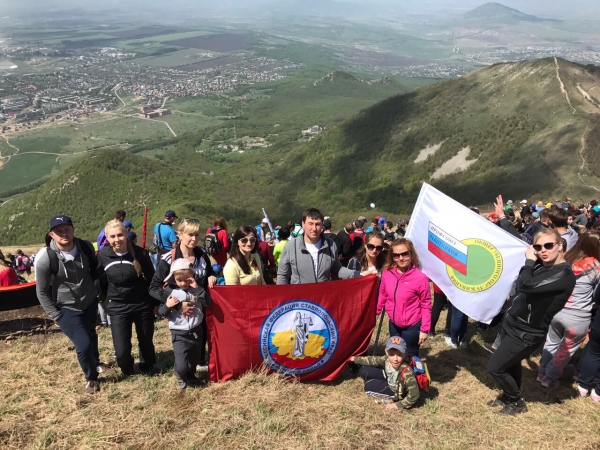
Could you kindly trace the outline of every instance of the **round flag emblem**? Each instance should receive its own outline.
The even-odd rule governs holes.
[[[481,292],[491,288],[500,278],[503,268],[503,261],[501,253],[490,242],[479,239],[467,239],[460,242],[466,247],[466,258],[464,270],[448,265],[446,267],[449,278],[454,285],[462,291],[474,293]]]
[[[328,362],[336,351],[338,340],[338,331],[336,323],[329,313],[319,305],[305,300],[294,300],[283,304],[271,311],[264,321],[260,333],[260,353],[264,362],[271,370],[279,372],[285,375],[299,375],[308,373],[318,369]]]

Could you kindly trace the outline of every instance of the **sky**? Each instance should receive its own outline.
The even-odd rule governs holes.
[[[420,14],[461,13],[485,3],[481,0],[220,0],[216,2],[212,0],[51,0],[0,0],[0,15],[23,13],[56,9],[69,10],[103,10],[137,8],[160,10],[186,10],[207,11],[218,6],[220,12],[224,12],[243,9],[247,10],[284,7],[292,4],[298,8],[321,8],[327,1],[337,5],[337,9],[347,9],[339,3],[350,3],[361,9],[375,11],[380,8],[392,8],[414,14]],[[558,18],[570,18],[574,16],[589,17],[593,13],[600,13],[600,0],[501,0],[500,3],[520,10],[525,13]]]

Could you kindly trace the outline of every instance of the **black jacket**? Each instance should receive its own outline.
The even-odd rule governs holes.
[[[338,250],[339,254],[344,260],[348,260],[354,256],[353,245],[349,235],[343,228],[337,235],[335,240]]]
[[[151,298],[148,293],[149,284],[154,275],[154,268],[147,251],[138,246],[134,246],[135,259],[139,262],[142,268],[142,276],[138,276],[133,263],[133,258],[130,253],[120,256],[115,253],[112,247],[106,247],[99,251],[98,256],[98,268],[103,271],[99,280],[101,295],[114,302],[133,303],[142,303],[146,302],[153,303]]]
[[[527,215],[531,215],[532,213],[531,208],[527,205],[521,209],[520,215],[522,219]]]
[[[513,319],[510,324],[522,330],[533,334],[542,335],[546,334],[552,319],[566,304],[575,286],[576,278],[571,269],[569,264],[565,262],[551,267],[546,267],[538,261],[528,259],[521,269],[517,280],[516,293],[512,299],[512,303],[508,311],[509,316]]]
[[[170,251],[161,257],[155,273],[150,283],[149,290],[150,295],[161,303],[165,303],[168,297],[172,291],[172,287],[167,286],[163,288],[165,280],[169,274],[172,260]],[[196,260],[194,267],[194,276],[198,285],[202,287],[206,290],[208,289],[208,277],[212,276],[216,276],[211,264],[210,259],[202,247],[194,247],[194,253]],[[175,249],[175,260],[183,257],[179,244]]]
[[[503,229],[519,239],[521,239],[520,235],[513,224],[505,217],[501,219],[500,219],[498,223],[497,224]]]

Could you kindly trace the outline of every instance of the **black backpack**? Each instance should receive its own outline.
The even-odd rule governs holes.
[[[90,274],[95,281],[98,278],[97,273],[98,262],[92,245],[88,241],[82,240],[78,238],[74,238],[74,242],[81,250],[88,260],[89,264]],[[58,256],[55,251],[46,246],[47,254],[49,259],[50,271],[53,276],[57,276],[59,269],[59,263]]]
[[[205,238],[204,247],[207,253],[211,256],[217,255],[221,252],[222,248],[222,244],[219,239],[217,235],[220,229],[211,228]]]
[[[525,228],[525,229],[522,235],[521,234],[521,239],[528,244],[532,245],[533,239],[533,234],[532,236],[531,232],[533,229],[535,222],[530,224]]]

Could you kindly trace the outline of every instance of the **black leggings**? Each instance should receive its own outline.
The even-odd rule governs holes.
[[[448,304],[448,311],[446,319],[445,330],[445,335],[450,336],[451,323],[452,317],[452,308],[445,294],[442,293],[440,294],[434,292],[434,299],[432,307],[431,318],[431,326],[430,331],[434,333],[441,312],[446,304]]]
[[[513,323],[508,323],[505,319],[502,324],[501,337],[501,342],[498,348],[494,352],[488,362],[488,371],[500,386],[506,396],[512,401],[518,401],[521,397],[522,366],[521,362],[535,351],[544,340],[545,336],[536,336],[525,332],[515,328]]]

